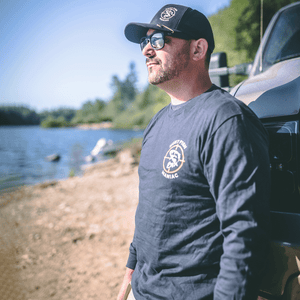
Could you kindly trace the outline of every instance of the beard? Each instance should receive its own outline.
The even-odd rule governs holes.
[[[171,80],[178,77],[182,71],[186,68],[189,62],[189,48],[184,46],[176,53],[175,53],[173,57],[169,57],[168,61],[163,65],[161,60],[158,58],[147,58],[145,62],[153,62],[157,64],[155,67],[150,67],[148,70],[148,80],[150,84],[154,85],[158,85]]]

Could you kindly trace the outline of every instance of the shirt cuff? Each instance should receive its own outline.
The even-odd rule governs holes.
[[[128,259],[126,266],[126,267],[134,270],[137,262],[136,254],[135,247],[134,249],[132,242],[129,249],[129,253],[130,252]]]

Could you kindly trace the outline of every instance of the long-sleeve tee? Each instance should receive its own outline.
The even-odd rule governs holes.
[[[144,134],[139,170],[139,200],[135,220],[136,227],[127,264],[128,268],[134,269],[132,280],[132,288],[136,300],[155,299],[202,300],[206,299],[223,300],[237,300],[256,299],[265,258],[268,240],[270,178],[270,168],[268,152],[268,138],[265,129],[254,113],[244,104],[216,86],[212,86],[208,91],[175,108],[170,104],[157,113],[149,124]]]

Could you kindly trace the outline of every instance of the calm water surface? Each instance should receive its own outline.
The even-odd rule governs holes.
[[[99,139],[104,138],[107,140],[111,140],[115,143],[125,141],[135,137],[142,137],[142,131],[120,130],[100,129],[102,130],[85,130],[73,128],[64,128],[44,129],[37,126],[2,126],[0,129],[0,190],[23,184],[34,184],[40,182],[51,180],[67,178],[72,170],[76,175],[80,175],[82,165],[86,164],[85,157],[89,155]],[[61,158],[58,162],[49,162],[44,159],[48,156],[54,154],[59,154]],[[98,156],[98,161],[108,159],[104,156]]]

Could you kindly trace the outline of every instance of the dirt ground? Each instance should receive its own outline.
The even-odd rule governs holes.
[[[50,182],[28,187],[23,187],[13,192],[0,194],[0,298],[6,300],[32,300],[103,299],[107,300],[116,298],[124,273],[128,252],[134,229],[134,216],[138,200],[138,183],[137,164],[129,152],[124,151],[115,159],[98,164],[87,169],[82,177],[75,177],[56,182]]]

